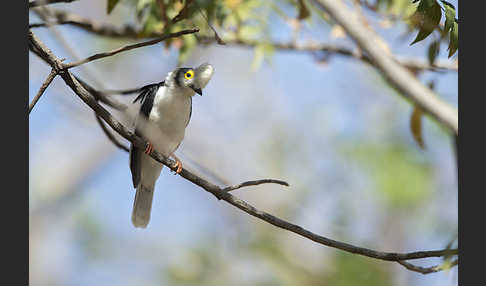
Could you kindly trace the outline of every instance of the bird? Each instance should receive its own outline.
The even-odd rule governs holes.
[[[164,81],[147,85],[139,89],[140,94],[134,99],[133,103],[140,101],[141,105],[135,123],[135,134],[149,141],[144,150],[131,144],[129,163],[132,176],[133,187],[136,189],[131,218],[133,226],[137,228],[146,228],[150,220],[155,184],[161,173],[163,165],[148,155],[154,150],[164,155],[175,159],[176,175],[182,171],[182,164],[180,160],[174,153],[178,148],[184,138],[186,128],[192,115],[192,98],[196,93],[202,96],[202,90],[208,83],[214,72],[214,67],[206,62],[195,68],[179,67],[168,73]]]

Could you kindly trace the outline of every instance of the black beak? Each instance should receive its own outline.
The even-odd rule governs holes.
[[[192,87],[193,90],[197,93],[202,96],[202,90],[199,88]]]

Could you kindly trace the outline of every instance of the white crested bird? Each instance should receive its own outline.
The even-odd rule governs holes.
[[[136,147],[132,144],[130,150],[130,168],[132,175],[133,186],[136,190],[132,213],[132,222],[135,227],[145,228],[149,223],[155,184],[161,173],[163,165],[148,155],[154,150],[168,157],[172,157],[176,160],[177,174],[182,171],[182,163],[174,154],[185,136],[185,129],[189,122],[192,112],[192,97],[197,93],[202,95],[202,90],[212,77],[214,70],[210,64],[205,63],[196,68],[177,68],[166,76],[165,81],[140,88],[141,92],[133,102],[141,101],[141,107],[135,125],[135,133],[149,141],[145,150]]]

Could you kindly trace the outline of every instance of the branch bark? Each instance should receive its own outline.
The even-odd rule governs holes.
[[[57,3],[68,3],[73,2],[78,0],[35,0],[30,2],[29,3],[29,8],[31,8],[46,5]]]
[[[328,0],[314,0],[317,6],[324,10],[338,23],[342,26],[347,33],[357,44],[361,49],[367,53],[376,66],[397,90],[401,92],[403,96],[418,105],[428,114],[433,118],[445,126],[454,134],[458,135],[458,115],[457,110],[441,100],[428,88],[421,83],[411,72],[396,62],[382,46],[375,43],[383,40],[378,35],[361,24],[356,14],[349,10],[342,1]]]
[[[265,179],[261,180],[249,181],[232,186],[226,187],[221,190],[223,192],[228,192],[239,189],[243,187],[254,186],[266,183],[273,183],[282,185],[286,186],[290,186],[289,185],[287,182],[279,180],[269,179]]]
[[[309,239],[323,245],[339,249],[348,252],[377,259],[389,261],[399,261],[432,257],[439,257],[459,254],[457,249],[450,249],[401,253],[385,252],[373,250],[356,246],[324,237],[316,234],[297,225],[288,222],[265,212],[261,211],[244,201],[230,194],[227,190],[235,189],[239,186],[255,185],[255,181],[244,182],[236,186],[222,188],[196,175],[183,168],[180,176],[200,187],[212,194],[218,199],[224,201],[255,217],[259,218],[273,225]],[[131,132],[119,122],[103,107],[96,100],[77,80],[68,70],[62,70],[59,74],[65,82],[75,93],[79,98],[94,110],[96,114],[100,117],[115,131],[139,148],[145,148],[148,142]],[[28,35],[30,49],[33,50],[54,69],[60,64],[60,60],[54,56],[50,50],[30,31]],[[156,160],[166,166],[174,172],[177,168],[174,161],[153,150],[149,155]],[[268,180],[265,182],[275,182],[276,180]]]

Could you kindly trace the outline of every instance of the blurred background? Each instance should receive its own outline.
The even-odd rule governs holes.
[[[442,249],[457,239],[457,174],[453,142],[445,130],[427,117],[422,121],[425,150],[419,147],[410,130],[410,119],[413,107],[394,90],[373,67],[351,57],[274,49],[268,42],[290,42],[298,30],[299,42],[329,43],[355,50],[355,45],[343,32],[306,0],[311,15],[302,21],[288,21],[298,16],[297,1],[221,1],[226,17],[238,15],[248,24],[240,36],[264,41],[268,44],[251,47],[236,45],[198,44],[194,36],[186,36],[177,41],[137,49],[75,68],[72,72],[99,89],[128,89],[160,81],[177,66],[193,67],[207,61],[215,67],[215,73],[201,97],[194,97],[192,117],[182,144],[176,153],[187,168],[221,186],[257,179],[273,178],[287,181],[291,186],[264,185],[237,190],[233,194],[258,208],[324,236],[356,245],[382,251],[399,252]],[[255,218],[215,198],[197,186],[164,169],[156,185],[150,224],[146,229],[133,228],[130,218],[134,195],[127,153],[111,143],[98,125],[92,111],[57,76],[29,115],[29,142],[30,284],[36,285],[457,285],[457,268],[426,275],[409,271],[398,264],[350,254],[323,246]],[[394,56],[426,60],[432,37],[410,46],[416,34],[405,22],[392,20],[394,15],[409,13],[412,1],[369,1],[379,5],[379,12],[363,9],[369,23],[386,41]],[[103,37],[71,25],[57,25],[50,29],[38,28],[33,31],[59,57],[68,62],[142,40]],[[108,15],[107,1],[81,0],[75,2],[54,4],[47,7],[68,11],[97,22],[120,27],[127,23],[149,30],[150,16],[134,13],[152,1],[121,1]],[[433,82],[435,90],[442,99],[457,108],[457,71],[422,71],[417,75],[425,85]],[[29,102],[34,97],[51,68],[30,52],[29,57]],[[231,40],[233,23],[209,19],[221,38]],[[210,37],[214,35],[204,18],[197,14],[185,27],[197,26]],[[412,261],[421,267],[442,264],[443,258]],[[453,62],[455,57],[447,59],[447,43],[443,43],[437,59]],[[113,95],[115,99],[128,103],[136,96]],[[42,22],[37,13],[30,11],[30,23]],[[211,1],[196,1],[206,13]]]

